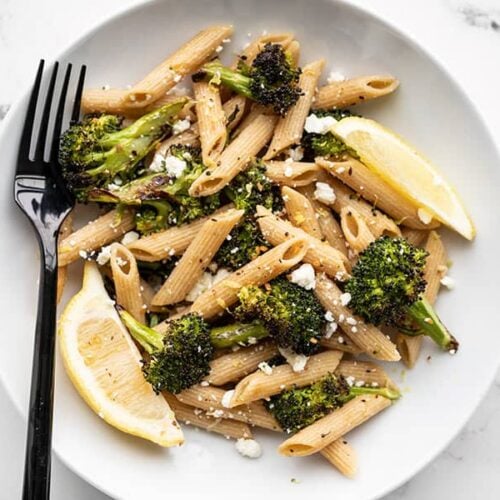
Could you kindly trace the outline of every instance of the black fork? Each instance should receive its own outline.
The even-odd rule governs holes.
[[[55,63],[50,77],[40,120],[38,134],[33,135],[36,112],[43,77],[44,61],[41,59],[29,103],[19,148],[14,186],[14,197],[17,204],[30,221],[35,231],[40,247],[41,269],[29,408],[23,492],[23,500],[44,500],[49,498],[50,488],[51,446],[54,385],[54,362],[56,319],[57,263],[57,239],[61,224],[74,206],[74,198],[65,187],[58,164],[59,137],[62,129],[67,93],[71,75],[71,64],[67,65],[53,122],[52,140],[48,144],[50,120],[59,64]],[[81,66],[71,119],[77,122],[80,112],[80,104],[85,75],[85,66]],[[33,139],[34,154],[29,156]]]

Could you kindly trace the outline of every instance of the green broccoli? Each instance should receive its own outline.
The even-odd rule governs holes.
[[[315,157],[319,156],[336,159],[347,153],[356,155],[351,149],[346,146],[344,142],[339,139],[330,132],[323,134],[304,132],[301,141],[301,145],[304,150],[304,161],[314,161]],[[319,109],[313,111],[313,114],[320,118],[327,117],[331,117],[336,120],[340,120],[345,117],[353,115],[349,110],[335,109],[329,110]]]
[[[86,201],[88,189],[102,187],[119,182],[123,183],[130,179],[136,167],[139,163],[169,131],[171,123],[186,103],[186,97],[168,104],[140,118],[131,125],[125,128],[121,128],[122,120],[118,117],[112,115],[88,116],[81,122],[70,127],[61,137],[59,159],[63,175],[69,188],[80,201]]]
[[[302,92],[298,85],[301,69],[295,67],[288,53],[278,44],[267,43],[255,58],[251,65],[246,64],[244,56],[241,58],[236,71],[223,66],[219,60],[210,62],[204,65],[201,70],[193,75],[193,81],[200,81],[208,78],[214,84],[221,83],[235,92],[266,106],[272,107],[274,111],[282,116],[296,103]]]
[[[215,348],[221,348],[250,344],[267,335],[267,331],[259,323],[247,324],[232,324],[211,329],[207,322],[199,315],[190,313],[169,322],[167,332],[163,334],[137,321],[125,310],[119,309],[120,316],[131,335],[144,349],[149,355],[149,359],[144,361],[143,373],[145,377],[157,392],[165,390],[175,394],[201,381],[210,371],[210,362],[213,357]]]
[[[427,335],[443,348],[454,353],[459,345],[457,341],[448,331],[438,317],[430,303],[422,295],[425,290],[424,268],[428,254],[425,250],[412,246],[406,239],[383,236],[370,244],[360,255],[357,263],[352,270],[352,276],[346,284],[345,291],[351,294],[350,308],[367,321],[376,325],[381,323],[395,326],[410,335]]]
[[[345,378],[330,373],[321,379],[306,387],[290,389],[272,397],[265,404],[268,410],[276,419],[284,431],[288,433],[294,433],[312,424],[346,403],[356,396],[366,394],[375,394],[393,400],[398,399],[401,395],[395,390],[384,387],[349,386]]]
[[[240,321],[244,322],[258,320],[264,325],[280,347],[285,348],[290,348],[298,354],[311,355],[319,350],[319,340],[322,336],[326,323],[324,310],[312,291],[306,290],[282,277],[278,277],[270,282],[267,288],[262,288],[253,286],[243,287],[238,293],[239,303],[233,311],[234,316]]]

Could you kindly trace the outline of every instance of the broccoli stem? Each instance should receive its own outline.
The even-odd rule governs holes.
[[[419,328],[417,334],[421,334],[429,336],[434,342],[444,349],[450,351],[456,351],[459,346],[458,342],[441,321],[434,310],[431,304],[424,297],[408,307],[408,315],[415,321]]]
[[[224,66],[218,61],[213,61],[215,62],[208,63],[203,66],[202,73],[210,77],[215,83],[220,82],[227,87],[239,94],[250,99],[254,99],[250,88],[251,78]]]
[[[269,334],[268,330],[260,323],[252,323],[248,324],[238,323],[230,325],[212,328],[211,333],[211,342],[214,347],[220,349],[230,347],[236,345],[248,343],[252,339],[258,340],[267,337]]]
[[[156,351],[160,351],[164,348],[163,338],[163,334],[138,322],[130,313],[123,309],[119,309],[120,316],[123,322],[134,339],[150,354]]]
[[[399,391],[392,389],[388,387],[357,387],[353,386],[355,387],[350,387],[349,396],[355,396],[369,394],[379,395],[391,400],[395,400],[399,399],[400,395]]]

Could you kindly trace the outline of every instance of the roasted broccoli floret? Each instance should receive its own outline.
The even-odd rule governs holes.
[[[400,394],[395,390],[387,388],[349,386],[344,377],[329,373],[321,379],[306,387],[290,389],[272,397],[265,403],[268,410],[276,419],[284,431],[288,433],[296,432],[322,418],[358,395],[367,394],[376,394],[392,400],[399,398]]]
[[[193,81],[200,81],[208,78],[214,84],[221,83],[235,92],[266,106],[270,106],[278,114],[285,115],[289,108],[295,104],[302,93],[298,83],[301,70],[295,67],[288,53],[278,44],[267,43],[255,58],[251,65],[246,64],[244,56],[240,60],[237,70],[224,67],[219,60],[210,62],[204,65],[201,70],[193,75]]]
[[[304,161],[314,161],[314,157],[321,156],[331,158],[338,158],[347,153],[356,154],[346,146],[344,142],[339,139],[330,132],[323,134],[308,132],[304,132],[301,141],[301,145],[304,150]],[[327,117],[331,117],[336,120],[340,120],[345,117],[353,115],[349,110],[335,109],[331,110],[314,110],[313,114],[320,118]]]
[[[164,390],[175,394],[201,381],[210,371],[209,364],[213,357],[214,348],[223,348],[250,343],[267,335],[267,331],[259,323],[245,324],[240,323],[217,327],[211,329],[207,322],[199,315],[190,313],[169,322],[167,332],[163,334],[139,322],[125,310],[120,308],[119,312],[123,322],[132,336],[144,349],[149,355],[149,359],[145,360],[143,370],[145,377],[157,392]]]
[[[306,290],[282,277],[278,277],[270,282],[268,288],[262,288],[253,286],[243,287],[238,294],[239,304],[235,307],[233,314],[238,320],[246,322],[256,320],[260,321],[264,325],[280,347],[290,348],[298,354],[311,355],[319,350],[319,341],[326,323],[324,310],[312,291]]]
[[[121,128],[121,119],[113,115],[90,116],[83,119],[83,121],[70,127],[62,136],[60,143],[59,161],[69,189],[73,191],[80,201],[87,201],[87,191],[94,187],[103,187],[113,184],[126,182],[130,177],[138,164],[168,132],[173,119],[186,103],[185,97],[168,104],[140,118],[131,125],[125,128]]]
[[[406,239],[383,236],[372,243],[360,254],[359,259],[352,271],[352,276],[347,283],[345,290],[351,294],[350,308],[367,321],[376,325],[381,323],[395,326],[410,335],[426,335],[433,339],[439,346],[450,351],[456,351],[458,343],[439,319],[432,306],[422,294],[425,290],[424,268],[428,254],[425,250],[412,246]]]
[[[214,260],[221,266],[235,270],[246,264],[268,249],[268,245],[261,232],[256,221],[255,214],[256,206],[261,205],[273,211],[279,211],[284,207],[278,186],[272,183],[266,176],[266,168],[260,161],[256,160],[251,167],[238,175],[224,190],[224,194],[235,204],[236,208],[245,210],[245,218],[234,228],[217,253]]]

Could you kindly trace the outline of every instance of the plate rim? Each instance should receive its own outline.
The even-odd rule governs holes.
[[[401,28],[381,14],[359,5],[352,0],[327,0],[329,3],[341,5],[379,24],[406,41],[412,49],[418,52],[430,61],[446,78],[455,89],[462,99],[465,107],[473,114],[480,124],[486,140],[491,144],[492,150],[500,164],[500,146],[487,123],[484,117],[464,86],[451,72],[445,65],[441,57],[436,56],[431,50],[421,45],[417,37]],[[476,411],[493,385],[500,363],[500,358],[496,365],[489,368],[491,372],[484,385],[475,397],[470,412],[459,417],[457,424],[446,440],[441,444],[430,449],[422,457],[409,474],[405,474],[389,483],[373,497],[364,497],[364,500],[377,500],[389,494],[413,478],[438,457],[450,444],[457,437]],[[172,0],[145,0],[139,3],[118,10],[97,21],[93,26],[73,38],[52,58],[46,60],[47,67],[51,66],[54,61],[66,58],[71,51],[77,49],[96,33],[111,23],[151,5],[170,2]],[[5,117],[0,124],[0,138],[7,137],[10,123],[18,113],[31,88],[31,82],[20,88]],[[52,453],[73,473],[99,491],[114,499],[116,494],[105,486],[96,482],[83,471],[78,470],[76,466],[53,446]],[[18,405],[12,391],[4,380],[3,372],[0,366],[0,383],[4,389],[10,402],[25,424],[27,419],[22,407]]]

